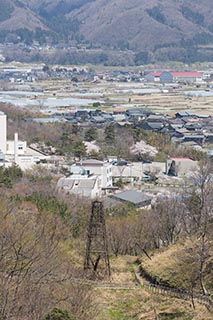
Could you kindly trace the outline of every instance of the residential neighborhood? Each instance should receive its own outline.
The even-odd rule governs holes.
[[[85,132],[91,128],[100,132],[111,127],[115,130],[142,132],[149,137],[152,133],[165,137],[180,150],[190,149],[212,159],[213,129],[213,113],[204,108],[206,98],[211,106],[212,88],[212,70],[198,71],[166,71],[150,72],[138,69],[130,70],[109,70],[97,72],[86,67],[69,67],[37,65],[0,67],[1,86],[0,101],[9,103],[16,108],[26,109],[29,103],[31,107],[31,113],[26,116],[22,116],[21,121],[27,125],[46,126],[68,125],[73,126],[80,132]],[[181,183],[182,179],[190,179],[190,174],[198,169],[197,158],[189,157],[185,151],[184,156],[166,155],[161,159],[156,161],[155,156],[160,151],[146,143],[142,146],[140,140],[128,150],[132,155],[132,159],[121,158],[111,153],[106,154],[99,159],[100,147],[97,142],[84,139],[83,143],[87,151],[87,157],[72,157],[69,161],[53,146],[47,146],[40,143],[28,143],[19,139],[18,133],[14,133],[13,140],[7,140],[7,117],[2,111],[1,116],[2,129],[1,137],[2,165],[7,166],[18,165],[23,170],[27,170],[39,165],[58,172],[65,170],[65,175],[59,177],[57,185],[58,192],[94,199],[98,197],[110,197],[114,202],[119,192],[123,192],[120,188],[122,182],[122,189],[131,191],[127,197],[134,197],[132,192],[148,192],[148,197],[155,198],[158,193],[167,188],[178,188]],[[140,148],[146,150],[141,163]],[[66,80],[67,85],[60,88],[60,82]],[[200,101],[203,105],[203,112],[201,107],[197,107]],[[46,87],[46,83],[50,83],[50,87]]]
[[[213,320],[213,48],[213,11],[212,0],[146,0],[0,0],[0,320]]]

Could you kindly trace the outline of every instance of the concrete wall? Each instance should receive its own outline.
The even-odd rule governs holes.
[[[177,176],[185,175],[191,172],[195,172],[198,168],[198,162],[196,161],[194,161],[188,158],[172,158],[167,160],[167,174],[173,160],[174,162],[175,160],[175,168]]]

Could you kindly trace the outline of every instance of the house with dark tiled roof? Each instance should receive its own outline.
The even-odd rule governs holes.
[[[183,136],[182,140],[183,142],[187,142],[191,141],[195,142],[200,145],[203,145],[205,138],[204,134],[198,132],[192,133],[193,132],[189,133],[184,133]]]
[[[130,120],[135,120],[139,121],[145,119],[148,115],[152,114],[152,112],[147,110],[148,109],[142,110],[144,109],[127,109],[125,113],[127,120],[132,121]]]
[[[147,122],[166,122],[168,121],[166,116],[162,114],[152,114],[150,115],[146,118]]]
[[[151,129],[153,131],[159,131],[163,129],[164,128],[164,124],[161,122],[147,122],[147,124]]]
[[[140,123],[135,126],[136,129],[140,129],[144,130],[157,132],[158,131],[162,130],[164,128],[164,124],[163,124],[160,122],[149,122],[145,121]]]
[[[175,116],[177,119],[181,119],[187,117],[195,117],[196,115],[192,112],[189,110],[185,111],[181,111],[176,113]]]

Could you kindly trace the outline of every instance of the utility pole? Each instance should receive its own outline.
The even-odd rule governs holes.
[[[97,200],[92,202],[92,210],[89,223],[88,230],[86,252],[84,264],[84,272],[86,277],[103,279],[105,276],[110,277],[111,272],[110,270],[110,266],[108,248],[106,230],[105,220],[103,206],[102,202]]]

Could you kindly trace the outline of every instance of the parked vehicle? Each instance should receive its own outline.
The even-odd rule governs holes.
[[[141,180],[144,181],[151,181],[151,177],[147,175],[145,175],[141,177]]]
[[[148,159],[142,159],[141,162],[144,163],[152,163],[152,161]]]
[[[129,163],[125,160],[121,160],[117,162],[117,166],[123,166],[128,164]]]
[[[155,176],[145,175],[141,177],[141,181],[156,181],[158,178]]]

